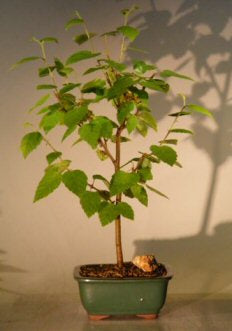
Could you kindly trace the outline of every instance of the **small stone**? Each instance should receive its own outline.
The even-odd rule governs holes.
[[[132,263],[140,269],[141,269],[145,272],[150,272],[154,271],[157,267],[157,263],[154,255],[145,255],[141,256],[136,256],[132,261]]]

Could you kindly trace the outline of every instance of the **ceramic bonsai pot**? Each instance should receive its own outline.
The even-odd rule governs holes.
[[[166,298],[168,283],[172,276],[168,270],[167,276],[148,278],[105,278],[83,277],[79,275],[80,268],[78,265],[74,270],[74,277],[77,281],[79,285],[80,296],[83,306],[89,315],[90,319],[97,320],[106,318],[112,315],[136,315],[148,319],[152,319],[157,318],[159,313],[165,302]]]

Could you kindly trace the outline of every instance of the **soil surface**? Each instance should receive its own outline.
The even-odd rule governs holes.
[[[152,272],[145,272],[137,267],[131,262],[125,262],[122,269],[121,269],[115,264],[106,264],[88,265],[84,265],[80,267],[80,276],[84,277],[107,278],[127,278],[136,277],[134,278],[143,277],[149,278],[156,277],[164,276],[168,273],[164,265],[160,263],[157,263],[156,266]]]

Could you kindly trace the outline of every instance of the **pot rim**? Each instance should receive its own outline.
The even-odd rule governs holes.
[[[147,277],[126,277],[118,278],[114,277],[110,278],[104,278],[88,276],[87,277],[83,276],[80,275],[79,272],[82,265],[77,265],[74,269],[73,275],[74,279],[79,280],[87,280],[92,281],[90,280],[103,281],[112,281],[110,280],[117,281],[130,280],[136,281],[143,280],[148,281],[161,279],[165,279],[169,280],[173,278],[173,274],[171,271],[169,266],[167,265],[165,265],[166,269],[167,269],[167,273],[165,276]],[[105,263],[103,264],[84,264],[84,266],[104,265]]]

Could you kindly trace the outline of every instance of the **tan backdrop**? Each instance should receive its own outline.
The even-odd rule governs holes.
[[[183,120],[181,126],[187,126],[196,133],[192,138],[182,136],[177,150],[183,169],[160,166],[155,167],[153,185],[170,196],[170,201],[151,193],[148,209],[137,203],[132,203],[136,213],[135,222],[123,220],[123,237],[125,257],[129,261],[135,254],[155,253],[160,260],[171,265],[175,276],[170,288],[172,293],[211,293],[232,291],[231,281],[232,275],[231,259],[232,233],[231,185],[232,179],[231,164],[231,100],[231,37],[232,33],[231,2],[226,0],[196,1],[172,0],[137,1],[141,8],[132,21],[143,30],[134,45],[146,49],[149,53],[141,56],[149,62],[155,63],[162,69],[173,69],[195,78],[194,83],[173,78],[169,80],[173,88],[168,96],[153,94],[151,100],[152,109],[159,123],[159,134],[150,133],[146,141],[134,135],[132,143],[123,147],[125,161],[140,150],[144,150],[162,138],[171,121],[166,115],[172,111],[177,111],[180,104],[177,92],[185,93],[190,103],[198,103],[210,109],[215,114],[215,121],[197,115]],[[6,299],[14,293],[49,293],[73,291],[72,269],[77,264],[107,262],[115,262],[114,239],[114,224],[102,228],[97,218],[87,219],[75,197],[63,187],[47,198],[35,204],[32,203],[34,192],[46,164],[45,155],[50,151],[45,145],[24,161],[19,151],[20,140],[24,133],[23,123],[29,120],[36,122],[28,116],[27,111],[43,93],[37,92],[35,86],[40,82],[36,75],[37,67],[29,64],[13,72],[7,71],[11,64],[23,57],[38,54],[37,45],[28,41],[32,37],[56,36],[60,41],[60,45],[49,45],[49,56],[57,55],[63,59],[79,48],[72,40],[75,29],[65,33],[63,26],[77,8],[87,20],[90,30],[99,33],[112,30],[123,23],[119,9],[131,5],[134,1],[84,0],[22,1],[0,1],[1,29],[1,88],[0,92],[1,124],[0,239],[0,290]],[[64,151],[65,157],[73,160],[73,168],[86,169],[88,174],[101,173],[109,176],[112,169],[108,160],[101,164],[85,142],[70,149],[72,137],[60,147],[58,140],[60,131],[56,130],[50,135],[50,140]],[[113,58],[118,59],[118,39],[109,45]],[[113,112],[108,105],[96,107],[98,114]],[[140,55],[131,51],[125,60],[129,63]],[[102,49],[101,42],[95,42],[96,49]]]

